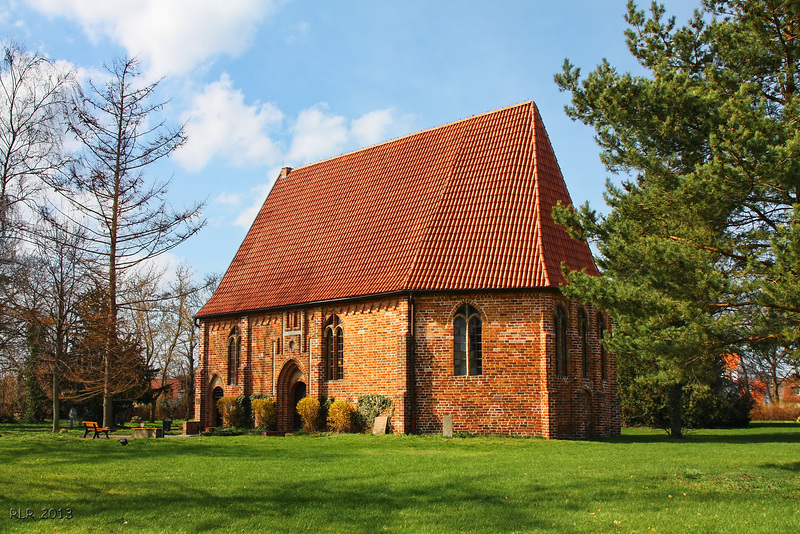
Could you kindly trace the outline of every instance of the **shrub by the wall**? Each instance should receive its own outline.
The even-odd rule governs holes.
[[[358,398],[358,406],[357,411],[360,421],[359,421],[364,430],[371,431],[375,418],[385,411],[390,415],[394,404],[390,398],[380,395],[372,394],[374,395],[363,395]]]
[[[264,398],[252,399],[251,404],[252,409],[255,419],[255,426],[259,428],[273,429],[276,424],[276,409],[274,401],[268,397]]]
[[[237,398],[232,396],[221,397],[217,402],[217,411],[221,414],[224,426],[229,427],[236,427],[238,424],[240,419],[239,406],[237,402]]]
[[[329,411],[331,406],[336,400],[334,396],[330,396],[321,397],[320,400],[321,405],[320,407],[319,424],[319,428],[325,427],[327,423]]]
[[[236,397],[238,419],[231,426],[238,428],[253,428],[253,416],[251,408],[251,400],[250,396],[240,395]]]
[[[300,416],[303,424],[303,429],[309,432],[317,431],[318,423],[320,415],[320,403],[318,399],[311,397],[305,397],[297,403],[297,412]]]
[[[329,408],[327,422],[330,429],[336,432],[350,432],[353,428],[353,417],[354,411],[352,407],[347,401],[341,400],[337,400],[332,403]]]

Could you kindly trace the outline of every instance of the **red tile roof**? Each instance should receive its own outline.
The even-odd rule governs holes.
[[[572,204],[536,104],[528,102],[425,131],[296,169],[276,182],[213,297],[197,315],[201,317],[396,291],[558,287],[565,282],[560,266],[563,261],[569,269],[598,274],[587,243],[574,240],[552,220],[551,211],[557,201]]]

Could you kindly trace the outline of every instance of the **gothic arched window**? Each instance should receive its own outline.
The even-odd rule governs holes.
[[[606,351],[603,342],[605,335],[606,330],[606,326],[604,318],[602,314],[598,314],[597,321],[598,336],[598,340],[600,347],[600,357],[601,379],[606,380],[607,379],[606,362]]]
[[[581,309],[578,314],[578,322],[581,347],[582,369],[582,375],[585,379],[589,377],[589,358],[588,335],[589,324],[588,323],[588,318],[585,311]]]
[[[454,344],[454,376],[474,376],[482,374],[482,322],[480,314],[477,309],[467,303],[457,310],[453,320]]]
[[[241,335],[238,327],[234,327],[231,332],[228,338],[228,385],[238,385],[238,369],[240,365],[241,341]]]
[[[555,354],[556,375],[563,377],[568,376],[568,369],[567,365],[568,359],[567,330],[568,322],[566,313],[560,304],[555,307],[554,316]]]
[[[337,315],[333,315],[326,324],[324,332],[324,352],[326,360],[326,380],[338,380],[343,378],[343,330],[341,322]]]

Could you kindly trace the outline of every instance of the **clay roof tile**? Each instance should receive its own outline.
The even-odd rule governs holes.
[[[565,282],[560,264],[598,274],[587,243],[571,239],[563,228],[554,223],[551,213],[556,202],[572,204],[536,104],[528,102],[425,131],[296,169],[277,180],[214,295],[199,313],[200,317],[398,291],[507,288],[558,287]]]

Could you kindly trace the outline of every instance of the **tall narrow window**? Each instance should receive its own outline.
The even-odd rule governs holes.
[[[241,337],[238,327],[234,327],[231,331],[228,340],[228,385],[238,385],[238,369],[240,365]]]
[[[326,380],[338,380],[343,378],[343,330],[341,322],[337,315],[333,315],[327,322],[324,333],[324,350],[326,357]]]
[[[458,309],[453,320],[454,342],[453,348],[454,354],[454,376],[476,376],[482,374],[482,323],[479,311],[468,303]]]
[[[600,347],[600,357],[601,377],[602,381],[607,379],[606,362],[606,351],[603,342],[605,335],[606,326],[604,318],[602,314],[598,314],[597,320],[598,336],[598,340]]]
[[[584,378],[589,378],[589,358],[588,335],[588,318],[584,310],[580,309],[578,316],[578,321],[581,347],[582,369],[582,374]]]
[[[556,362],[556,375],[563,377],[568,376],[568,370],[567,365],[568,357],[567,334],[567,316],[562,306],[558,304],[554,312],[555,357]]]

